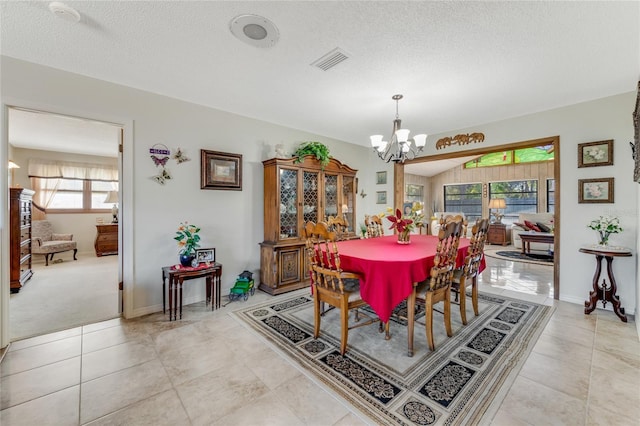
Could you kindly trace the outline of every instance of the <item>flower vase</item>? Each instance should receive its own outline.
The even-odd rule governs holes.
[[[193,266],[192,265],[192,263],[195,257],[195,254],[191,253],[182,253],[184,254],[180,254],[180,262],[182,266],[187,267]]]
[[[599,231],[599,241],[598,245],[601,246],[605,247],[608,246],[608,242],[610,234],[610,233],[602,231]]]
[[[398,232],[398,238],[397,243],[407,245],[405,244],[410,244],[410,234],[408,231]]]

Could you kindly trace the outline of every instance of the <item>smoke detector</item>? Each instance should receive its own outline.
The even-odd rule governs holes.
[[[272,22],[265,18],[257,15],[239,15],[230,21],[230,30],[235,37],[246,43],[256,47],[271,47],[275,45],[279,38],[279,32],[277,28]]]
[[[80,21],[81,16],[75,9],[60,2],[52,2],[48,5],[49,9],[55,16],[64,20],[76,23]]]

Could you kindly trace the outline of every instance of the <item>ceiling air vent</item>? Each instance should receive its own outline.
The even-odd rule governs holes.
[[[332,68],[350,57],[345,52],[339,48],[336,48],[317,60],[310,64],[324,71],[326,71]]]

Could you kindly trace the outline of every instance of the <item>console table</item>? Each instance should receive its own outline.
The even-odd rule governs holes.
[[[617,289],[612,267],[613,257],[629,257],[633,255],[629,249],[619,250],[608,250],[604,248],[580,248],[579,252],[596,255],[596,270],[593,279],[593,289],[589,294],[589,300],[585,301],[585,314],[589,314],[596,309],[597,300],[602,300],[604,308],[606,306],[607,301],[611,302],[615,313],[623,322],[627,322],[624,308],[621,307],[621,303],[616,293]],[[607,262],[607,272],[609,280],[609,285],[608,287],[604,277],[600,286],[598,283],[601,272],[601,264],[604,257]]]
[[[176,320],[179,306],[180,316],[182,320],[182,291],[184,281],[199,278],[206,278],[206,305],[211,301],[212,310],[220,308],[221,299],[221,287],[222,265],[216,262],[208,265],[204,265],[196,267],[168,266],[162,268],[163,300],[163,313],[166,313],[166,283],[167,277],[169,282],[169,320]]]

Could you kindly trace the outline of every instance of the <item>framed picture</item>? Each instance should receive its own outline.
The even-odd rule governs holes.
[[[594,179],[578,179],[578,187],[579,203],[614,203],[614,178],[598,178]]]
[[[578,144],[578,167],[580,168],[584,167],[605,166],[613,165],[613,140],[605,140],[580,144]]]
[[[215,248],[205,248],[201,249],[196,249],[196,258],[198,262],[199,263],[203,263],[207,262],[211,263],[215,262]]]
[[[376,183],[379,184],[386,184],[387,182],[387,172],[385,171],[378,171],[380,172],[376,172]]]
[[[201,150],[201,189],[238,190],[242,191],[242,155],[205,150]]]
[[[377,191],[377,199],[376,204],[386,204],[387,202],[387,192],[385,191]]]
[[[410,184],[406,184],[406,195],[409,196],[422,196],[423,194],[423,185]]]

